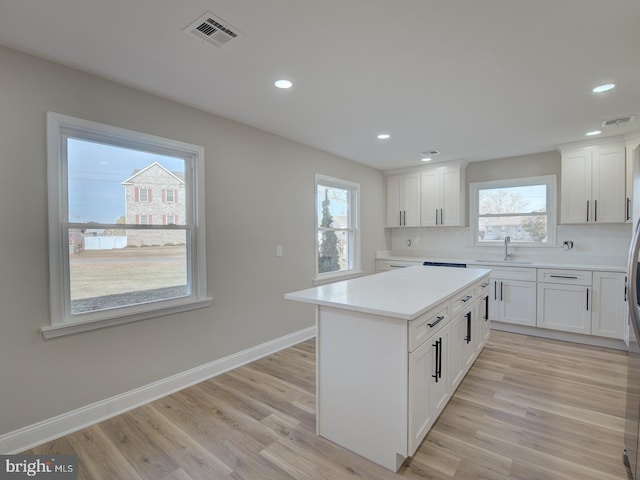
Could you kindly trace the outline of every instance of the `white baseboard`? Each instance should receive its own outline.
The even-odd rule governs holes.
[[[622,340],[614,339],[554,330],[536,327],[512,324],[495,321],[491,321],[491,329],[526,335],[533,336],[594,346],[622,350],[627,350],[627,344]]]
[[[170,394],[291,346],[315,336],[317,329],[313,326],[264,343],[206,364],[129,391],[19,429],[0,436],[0,453],[5,454],[15,454],[79,430]]]

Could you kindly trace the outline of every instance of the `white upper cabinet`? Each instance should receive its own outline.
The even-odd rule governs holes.
[[[625,223],[627,214],[625,190],[626,184],[625,146],[616,144],[603,146],[579,148],[562,152],[561,211],[561,221],[565,224],[607,223]]]
[[[462,225],[461,205],[461,190],[460,175],[461,169],[458,167],[441,167],[435,169],[421,172],[421,226],[458,226]]]
[[[387,227],[420,226],[420,177],[419,173],[413,173],[409,174],[391,176],[387,177]]]
[[[636,138],[628,140],[626,146],[626,223],[632,223],[633,221],[634,202],[638,204],[638,199],[634,200],[634,175],[639,174],[638,169],[638,165],[640,162],[640,137],[636,137]]]

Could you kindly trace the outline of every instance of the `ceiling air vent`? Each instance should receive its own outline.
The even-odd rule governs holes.
[[[199,39],[207,42],[219,47],[238,37],[241,32],[237,29],[218,17],[209,12],[208,11],[183,30]]]
[[[434,150],[429,150],[422,152],[421,151],[421,155],[425,157],[429,157],[434,156],[440,154],[440,151],[436,149],[432,149]]]
[[[622,117],[614,119],[607,120],[603,120],[601,125],[602,127],[617,126],[622,126],[631,123],[635,120],[635,115],[631,115],[631,116]]]

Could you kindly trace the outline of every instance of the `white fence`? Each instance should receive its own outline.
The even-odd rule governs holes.
[[[127,246],[127,236],[98,236],[96,237],[84,237],[84,250],[107,250],[123,248]]]

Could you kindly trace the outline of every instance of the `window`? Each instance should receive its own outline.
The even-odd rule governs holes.
[[[360,273],[359,218],[359,185],[339,179],[316,175],[316,281],[321,282]]]
[[[150,202],[151,195],[150,194],[150,189],[137,187],[138,189],[137,201],[142,202]]]
[[[169,190],[163,190],[165,193],[165,201],[168,202],[174,202],[175,196],[175,190],[171,189],[167,189]]]
[[[475,245],[489,245],[503,242],[508,235],[512,243],[524,245],[555,246],[556,206],[556,176],[551,176],[536,177],[470,184],[471,211],[474,240]]]
[[[46,338],[208,306],[205,269],[204,182],[204,151],[201,147],[49,112],[47,119],[51,324],[41,330]],[[163,203],[159,191],[181,192],[171,204]],[[175,221],[159,224],[164,217]]]

